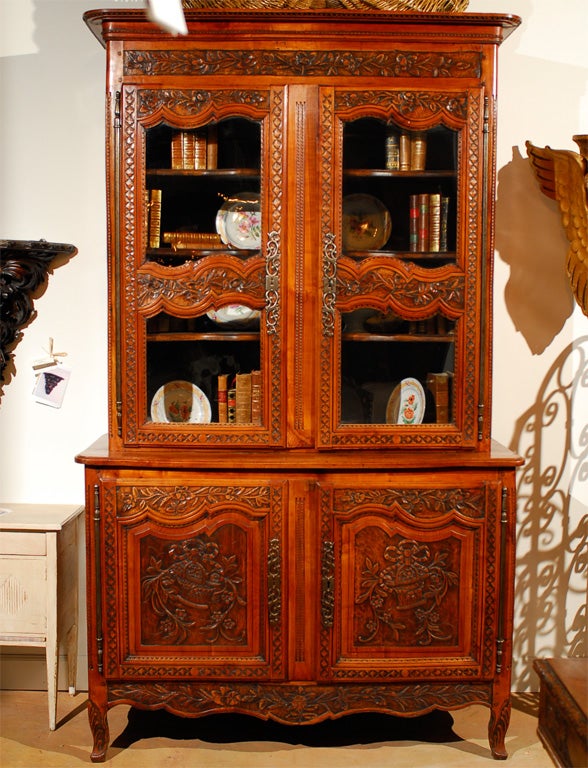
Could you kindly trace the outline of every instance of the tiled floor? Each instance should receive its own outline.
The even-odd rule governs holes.
[[[491,758],[486,737],[489,710],[479,705],[450,713],[435,712],[422,718],[397,719],[378,715],[352,716],[310,727],[285,727],[245,717],[228,715],[194,719],[180,719],[162,711],[146,712],[119,705],[110,710],[109,721],[111,744],[105,765],[120,768],[306,768],[471,768],[497,765]],[[86,694],[80,693],[73,697],[60,692],[58,703],[58,729],[52,733],[48,729],[46,692],[0,691],[0,765],[4,768],[70,768],[89,764],[92,741],[86,709]],[[536,695],[515,695],[512,717],[506,741],[509,757],[503,768],[552,768],[552,763],[536,735]]]

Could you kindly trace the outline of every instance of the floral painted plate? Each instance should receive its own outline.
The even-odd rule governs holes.
[[[164,423],[209,423],[211,419],[211,408],[209,400],[197,386],[188,381],[176,380],[167,383],[158,389],[151,403],[151,417],[153,422]]]
[[[215,310],[211,310],[207,312],[207,317],[214,322],[229,328],[248,328],[258,326],[261,312],[244,305],[236,304],[230,304]]]
[[[391,424],[414,425],[421,424],[423,420],[425,411],[426,399],[425,393],[422,386],[418,380],[413,378],[404,378],[393,390],[388,401],[386,412],[386,423]]]
[[[216,229],[224,243],[238,249],[254,250],[261,247],[261,218],[260,197],[259,193],[245,192],[227,200],[219,210],[216,217]]]

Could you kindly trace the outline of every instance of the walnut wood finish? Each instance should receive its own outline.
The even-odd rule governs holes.
[[[86,466],[88,560],[89,714],[94,740],[93,761],[104,761],[109,743],[107,710],[120,702],[192,716],[233,711],[290,723],[312,723],[360,710],[408,715],[481,703],[490,708],[489,739],[493,757],[504,758],[509,715],[514,556],[515,470],[521,460],[490,439],[490,387],[496,49],[520,21],[512,16],[322,11],[187,11],[189,35],[171,39],[135,11],[89,11],[84,19],[107,49],[107,125],[110,311],[110,433],[76,458]],[[181,223],[187,201],[216,186],[229,190],[260,189],[262,232],[260,249],[148,247],[145,189],[162,187],[166,224]],[[212,423],[153,421],[149,401],[175,364],[206,388],[219,360],[199,353],[223,345],[225,362],[247,348],[246,364],[262,372],[262,403],[260,424],[223,423],[216,412],[214,384],[207,392],[212,403]],[[437,420],[428,409],[423,424],[397,423],[375,412],[380,389],[371,360],[385,348],[393,362],[407,351],[415,370],[451,372],[451,413]],[[401,187],[407,220],[394,208],[392,243],[359,254],[343,246],[342,196],[373,185],[382,191]],[[410,185],[453,194],[450,245],[444,253],[408,252],[408,192]],[[369,166],[361,155],[373,128],[383,140],[386,125],[428,132],[434,160],[423,173],[387,172],[379,159]],[[166,159],[174,132],[193,132],[211,124],[218,128],[219,165],[201,170],[173,170]],[[261,311],[260,328],[220,329],[207,325],[206,314],[232,302]],[[358,376],[365,367],[373,396],[369,413],[346,387],[349,371]],[[395,323],[394,330],[351,325],[364,311]],[[255,162],[220,159],[241,141],[254,147]]]

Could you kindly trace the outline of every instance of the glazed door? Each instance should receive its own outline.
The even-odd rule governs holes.
[[[287,501],[286,485],[279,481],[246,480],[230,476],[200,477],[178,473],[162,480],[154,475],[109,477],[105,472],[96,491],[94,551],[103,550],[102,561],[95,561],[91,572],[96,584],[97,635],[105,638],[103,659],[105,676],[112,678],[234,679],[238,678],[275,679],[284,677],[282,652],[283,612],[281,589],[283,507]]]
[[[280,445],[283,441],[283,378],[280,333],[282,248],[281,185],[269,182],[268,168],[282,165],[283,98],[282,89],[209,87],[189,88],[183,87],[155,88],[125,86],[115,100],[111,138],[114,195],[111,202],[114,302],[112,307],[113,379],[116,407],[112,414],[112,435],[127,445]]]
[[[321,657],[330,659],[322,668],[324,679],[367,681],[378,679],[431,677],[453,679],[492,678],[498,648],[500,591],[499,569],[502,484],[495,479],[475,474],[433,477],[400,475],[365,478],[360,487],[338,477],[321,483],[322,557],[321,603],[322,607]]]
[[[321,94],[322,167],[322,315],[320,444],[326,447],[377,447],[398,445],[420,447],[480,447],[488,440],[489,428],[483,413],[487,395],[487,375],[481,363],[487,354],[487,248],[482,229],[487,216],[483,170],[489,149],[483,122],[483,91],[436,84],[417,91],[412,83],[402,90],[395,81],[393,89],[324,89]]]

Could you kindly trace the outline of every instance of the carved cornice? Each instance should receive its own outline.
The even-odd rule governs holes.
[[[125,52],[124,67],[124,76],[215,75],[248,76],[275,76],[366,77],[385,77],[480,78],[482,57],[477,51],[446,52],[440,51],[435,53],[400,50],[389,51],[309,50],[280,51],[272,50],[168,50],[133,50]]]
[[[77,248],[71,244],[51,243],[46,241],[0,240],[0,383],[8,383],[7,367],[13,356],[13,351],[23,335],[22,331],[36,316],[33,300],[40,294],[48,274],[52,273],[54,267],[59,266],[77,253]],[[3,391],[0,385],[0,396]],[[62,262],[56,263],[60,257]]]

